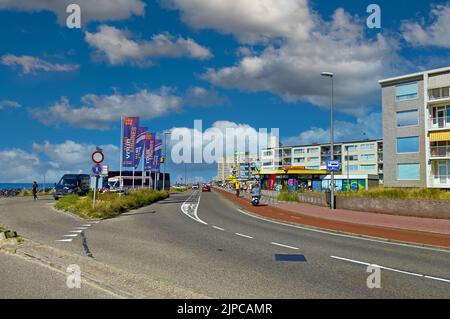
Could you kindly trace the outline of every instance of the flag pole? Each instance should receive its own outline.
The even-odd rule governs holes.
[[[119,154],[120,158],[119,162],[120,164],[120,171],[119,184],[119,188],[121,188],[123,187],[122,174],[123,156],[123,116],[121,116],[121,128],[120,145],[120,150]]]

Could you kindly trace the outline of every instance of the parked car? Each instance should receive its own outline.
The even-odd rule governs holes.
[[[82,196],[86,195],[90,189],[90,176],[87,174],[64,174],[58,183],[55,183],[55,189],[53,195],[54,199],[57,200],[61,197],[72,194],[76,194]]]
[[[210,185],[206,184],[204,186],[203,184],[202,191],[203,192],[211,192],[211,188]]]

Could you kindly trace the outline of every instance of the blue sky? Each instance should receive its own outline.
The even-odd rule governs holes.
[[[381,138],[380,93],[377,81],[385,77],[449,65],[450,36],[447,31],[450,26],[450,4],[445,1],[376,1],[381,9],[382,29],[369,29],[366,25],[366,7],[374,1],[262,0],[162,0],[158,1],[124,0],[116,2],[79,0],[82,17],[82,29],[68,29],[65,24],[65,6],[72,1],[61,0],[57,5],[53,1],[0,0],[0,39],[3,44],[0,50],[0,156],[2,160],[0,182],[40,179],[45,174],[54,181],[62,173],[77,170],[90,170],[88,154],[97,144],[105,147],[108,162],[113,168],[117,167],[121,115],[141,115],[143,124],[155,132],[181,127],[192,128],[194,119],[202,119],[204,129],[214,126],[219,121],[256,128],[280,128],[281,140],[287,144],[299,144],[325,141],[328,135],[328,83],[318,75],[322,70],[336,72],[336,115],[338,139]],[[215,173],[212,166],[190,166],[191,177],[211,178]],[[175,178],[184,174],[183,166],[170,165]],[[266,14],[261,13],[261,7],[267,8]]]

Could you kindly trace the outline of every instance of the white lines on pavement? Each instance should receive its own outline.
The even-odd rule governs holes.
[[[214,228],[218,230],[225,231],[225,229],[220,227],[215,226],[211,226]]]
[[[250,217],[258,219],[267,222],[269,222],[281,225],[295,228],[309,231],[319,233],[335,236],[341,237],[361,240],[391,245],[402,246],[404,247],[413,248],[450,253],[450,249],[442,249],[416,245],[390,241],[386,240],[378,239],[374,239],[353,235],[344,234],[328,231],[313,228],[285,223],[261,217],[248,213],[241,209],[236,209],[241,213]]]
[[[68,232],[72,234],[66,234],[62,236],[63,238],[64,239],[56,240],[58,242],[72,242],[72,240],[80,234],[87,230],[94,224],[98,223],[98,220],[97,222],[93,222],[87,223],[77,227],[75,227],[71,230]]]
[[[331,258],[344,261],[367,266],[373,266],[382,269],[395,272],[413,276],[425,278],[450,283],[450,280],[442,278],[436,277],[405,271],[392,268],[379,265],[376,265],[364,262],[342,257],[334,256],[330,256]]]
[[[77,234],[71,234],[67,235],[64,235],[64,237],[76,237],[79,235]]]
[[[62,239],[60,240],[55,240],[58,242],[70,242],[74,239]]]
[[[238,236],[240,236],[246,238],[252,239],[255,238],[244,234],[238,233],[234,233]]]
[[[90,227],[93,225],[89,224],[84,224],[86,225],[82,225],[82,227]]]
[[[197,214],[201,196],[199,191],[195,192],[193,192],[188,198],[181,206],[181,210],[185,215],[194,220],[204,225],[208,225],[208,224],[199,218]],[[191,199],[191,197],[196,194],[198,194],[198,199],[197,203],[194,203]]]
[[[68,232],[75,233],[81,233],[84,231],[82,230],[72,230]]]
[[[77,227],[74,229],[79,230],[86,230],[89,228],[85,227]]]
[[[300,249],[299,248],[291,246],[278,243],[274,242],[271,242],[272,245],[274,245],[282,247],[291,249],[296,250]]]

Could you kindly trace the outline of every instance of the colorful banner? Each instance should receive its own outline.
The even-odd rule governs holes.
[[[155,144],[155,133],[148,133],[146,134],[145,135],[145,141],[144,170],[147,171],[151,171],[153,161]]]
[[[122,154],[122,167],[133,167],[135,158],[135,146],[137,134],[137,130],[139,126],[139,117],[124,117],[123,129],[122,144],[123,145]]]
[[[162,155],[162,140],[160,139],[156,139],[155,142],[154,154],[152,166],[152,172],[159,172],[160,170],[160,159]]]
[[[134,165],[135,169],[138,169],[141,157],[142,157],[143,152],[145,144],[145,138],[148,128],[146,127],[138,127],[137,134],[137,136],[135,146],[135,160]]]

